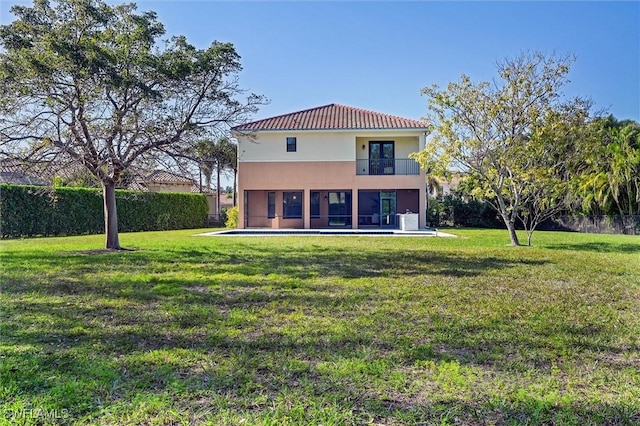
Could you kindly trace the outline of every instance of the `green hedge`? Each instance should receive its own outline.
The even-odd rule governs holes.
[[[0,232],[3,238],[42,235],[65,235],[96,234],[104,232],[104,222],[102,193],[101,189],[83,188],[49,188],[34,186],[13,185],[1,184],[0,189]],[[205,225],[208,209],[206,197],[201,194],[143,192],[116,190],[116,199],[119,223],[119,231],[126,232],[197,228]]]
[[[464,200],[459,195],[449,194],[437,198],[429,197],[427,216],[427,222],[429,226],[457,226],[487,228],[505,228],[504,222],[500,218],[496,212],[488,203],[474,200]]]

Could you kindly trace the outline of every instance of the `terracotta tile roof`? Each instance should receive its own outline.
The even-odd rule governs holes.
[[[337,104],[332,104],[256,121],[237,126],[231,129],[237,131],[282,130],[321,130],[354,129],[427,129],[426,122],[399,117]]]
[[[8,172],[0,171],[0,183],[12,184],[17,185],[30,185],[43,186],[47,184],[44,181],[34,176],[29,175],[22,172]]]
[[[88,174],[79,164],[57,164],[42,162],[29,163],[15,159],[1,159],[0,164],[0,183],[4,183],[20,185],[34,185],[43,186],[52,184],[54,177],[58,176],[66,180],[73,180]],[[194,179],[179,174],[164,170],[154,170],[150,171],[140,170],[130,170],[131,178],[120,182],[121,188],[136,191],[149,191],[149,185],[169,185],[190,186],[190,192],[197,193],[202,192]],[[100,186],[96,181],[96,186]]]
[[[193,179],[170,172],[162,170],[154,170],[143,178],[144,182],[158,184],[156,183],[175,184],[193,184],[194,180]]]
[[[22,185],[35,185],[42,186],[53,183],[54,178],[59,177],[65,180],[73,180],[80,176],[84,171],[83,167],[76,164],[63,162],[53,163],[42,161],[25,161],[18,159],[4,159],[0,161],[0,183],[6,183]]]

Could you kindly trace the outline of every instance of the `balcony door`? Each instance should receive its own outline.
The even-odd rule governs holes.
[[[394,141],[369,141],[369,175],[391,175],[395,174],[394,145]]]

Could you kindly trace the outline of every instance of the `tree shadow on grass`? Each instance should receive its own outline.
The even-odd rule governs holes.
[[[240,253],[232,253],[206,248],[199,249],[158,251],[142,250],[127,252],[98,254],[89,256],[76,253],[59,253],[53,256],[40,253],[8,253],[5,258],[7,265],[15,262],[19,265],[32,264],[35,270],[49,271],[64,268],[66,277],[90,272],[102,267],[108,271],[130,268],[136,272],[149,273],[178,270],[183,266],[219,274],[227,272],[250,276],[276,274],[301,279],[305,279],[319,276],[347,278],[394,277],[398,278],[421,275],[430,276],[471,277],[480,275],[489,270],[497,270],[524,265],[532,266],[543,265],[547,261],[526,259],[519,260],[487,256],[468,257],[423,250],[403,251],[361,251],[342,249],[301,251],[294,248],[262,247],[258,249],[247,249]]]
[[[457,292],[458,278],[478,277],[488,271],[515,267],[544,265],[544,261],[503,259],[491,256],[471,258],[425,251],[395,252],[356,252],[340,249],[302,252],[289,248],[270,248],[248,249],[241,253],[231,253],[207,248],[164,252],[146,251],[89,256],[63,255],[40,257],[33,255],[20,255],[12,260],[22,265],[27,258],[48,270],[59,271],[43,283],[27,272],[6,282],[3,291],[6,295],[35,293],[60,297],[56,302],[43,303],[31,302],[23,306],[14,306],[14,312],[52,315],[64,341],[65,328],[84,316],[89,325],[101,319],[108,325],[116,326],[139,325],[146,327],[162,327],[166,325],[185,327],[201,327],[207,320],[216,321],[233,310],[248,311],[274,306],[278,309],[323,310],[324,315],[342,315],[353,320],[361,306],[370,306],[375,310],[379,303],[395,303],[393,292],[364,284],[355,290],[331,279],[391,278],[402,286],[403,280],[413,277],[425,277],[425,285],[430,285],[433,277],[449,278],[444,285],[435,280],[441,291]],[[450,352],[462,362],[474,362],[487,356],[486,349],[506,344],[523,346],[529,352],[536,352],[534,343],[519,339],[523,337],[507,319],[499,326],[507,328],[516,341],[504,342],[491,337],[494,326],[470,328],[449,319],[446,313],[431,313],[428,321],[438,321],[441,333],[451,336],[451,343],[443,342],[440,353]],[[93,275],[88,283],[84,277],[106,266],[123,272],[132,267],[137,273],[147,274],[142,281],[132,279],[125,273],[100,279]],[[183,279],[163,272],[182,267],[196,270],[199,278]],[[405,317],[400,311],[385,320],[393,322]],[[174,309],[173,317],[166,317],[156,310]],[[426,320],[422,318],[404,318],[408,322]],[[366,335],[368,330],[360,329],[352,332]],[[211,279],[207,272],[215,273],[219,278]],[[460,344],[471,349],[459,352]],[[574,329],[560,335],[575,335]],[[317,281],[312,278],[330,278]],[[572,342],[568,336],[564,341]]]
[[[408,389],[428,380],[415,367],[419,361],[449,362],[511,372],[509,353],[491,352],[492,348],[508,347],[519,353],[536,353],[543,350],[555,355],[566,349],[571,356],[582,351],[614,352],[619,348],[605,346],[607,328],[577,328],[569,322],[557,324],[549,334],[536,336],[506,318],[499,323],[481,326],[461,324],[445,310],[426,310],[421,319],[394,307],[393,291],[362,285],[353,290],[338,280],[390,278],[400,287],[413,277],[443,278],[447,292],[456,292],[470,278],[481,276],[489,271],[543,265],[544,261],[503,259],[492,256],[467,257],[430,251],[358,251],[343,249],[299,251],[293,248],[245,247],[241,253],[208,248],[164,251],[141,250],[116,254],[77,255],[10,254],[3,290],[6,302],[3,311],[3,338],[16,348],[7,350],[0,374],[9,391],[8,398],[48,402],[61,409],[69,409],[73,417],[99,418],[104,408],[140,394],[167,395],[178,398],[185,410],[197,410],[199,403],[188,395],[212,395],[225,401],[210,408],[211,413],[225,407],[255,415],[273,415],[273,406],[279,406],[286,417],[288,409],[281,396],[295,396],[311,407],[338,406],[359,416],[360,422],[503,424],[597,423],[613,418],[612,424],[632,424],[633,412],[626,405],[573,403],[556,404],[524,394],[497,400],[491,394],[482,394],[471,404],[462,397],[416,396],[415,392],[389,386],[392,370],[405,373]],[[587,348],[577,336],[596,336],[602,345]],[[194,272],[197,277],[181,278],[170,272],[183,268]],[[30,261],[42,268],[39,272],[19,271]],[[365,367],[378,362],[390,368],[376,370]],[[52,299],[33,300],[32,295],[51,295]],[[95,276],[113,270],[118,275]],[[331,365],[346,365],[346,373]],[[559,340],[565,349],[552,347]],[[413,296],[421,302],[419,290]],[[220,276],[213,281],[208,274]]]
[[[167,335],[159,328],[148,328],[133,332],[107,332],[87,339],[82,344],[102,348],[89,357],[78,358],[78,352],[62,345],[19,356],[8,353],[9,364],[2,369],[2,379],[18,394],[61,410],[69,410],[72,419],[90,416],[99,419],[103,409],[110,405],[142,395],[163,395],[178,399],[182,409],[194,412],[203,408],[211,412],[230,407],[235,411],[256,416],[271,416],[275,407],[285,416],[294,414],[286,412],[289,406],[331,407],[337,405],[353,415],[356,423],[386,422],[484,424],[634,424],[640,419],[631,402],[608,403],[560,402],[533,396],[525,392],[501,397],[478,391],[472,403],[464,397],[438,395],[437,386],[432,394],[382,386],[392,377],[392,369],[368,369],[366,364],[388,359],[386,365],[400,369],[385,352],[394,348],[380,346],[380,339],[374,334],[344,335],[329,341],[321,335],[295,341],[277,331],[247,338],[183,334]],[[202,407],[202,400],[214,395],[221,406]],[[23,335],[25,343],[36,344],[39,340],[37,333]],[[342,362],[353,371],[332,370],[331,365]],[[194,358],[186,363],[171,354]],[[199,396],[197,401],[187,397],[191,393]],[[309,414],[308,423],[314,423],[313,414]],[[368,359],[362,356],[363,352],[370,354]],[[407,379],[411,388],[411,374]]]
[[[617,357],[640,350],[638,346],[623,349],[610,343],[615,338],[604,325],[588,324],[579,325],[559,319],[543,328],[537,323],[525,328],[507,317],[490,323],[466,323],[455,317],[440,305],[419,314],[403,312],[400,299],[397,313],[388,311],[395,301],[390,293],[380,294],[374,288],[340,292],[341,285],[328,284],[273,287],[269,280],[261,281],[227,279],[222,286],[208,286],[201,281],[180,280],[168,283],[130,288],[125,280],[121,282],[109,281],[108,285],[100,288],[82,287],[83,291],[77,291],[77,283],[54,286],[48,290],[57,297],[55,301],[5,302],[4,315],[14,319],[4,324],[4,335],[22,343],[41,345],[85,346],[98,343],[108,352],[119,354],[129,351],[182,347],[205,349],[238,347],[275,351],[286,349],[302,354],[328,350],[335,354],[344,348],[347,355],[364,346],[393,351],[407,366],[423,360],[445,361],[456,360],[463,364],[490,365],[495,369],[513,372],[513,365],[509,363],[510,352],[530,354],[531,366],[548,370],[553,359],[561,354],[598,353],[613,355],[608,361],[622,368],[633,366]],[[338,332],[316,328],[307,332],[309,339],[300,342],[277,331],[278,326],[299,325],[286,317],[290,312],[300,312],[312,319],[319,315],[329,318],[344,331]],[[48,328],[46,332],[39,331],[37,325],[27,322],[35,317]],[[241,315],[251,316],[262,311],[272,317],[259,317],[247,322]],[[17,287],[30,288],[25,284]]]
[[[575,243],[569,244],[556,244],[545,246],[545,248],[555,250],[584,251],[608,253],[625,253],[627,254],[640,253],[640,235],[638,238],[637,244],[620,244],[601,242]]]

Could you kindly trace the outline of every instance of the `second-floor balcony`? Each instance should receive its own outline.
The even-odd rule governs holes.
[[[356,175],[420,175],[420,169],[419,165],[415,160],[407,158],[395,158],[391,159],[356,159]]]

